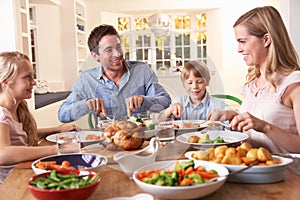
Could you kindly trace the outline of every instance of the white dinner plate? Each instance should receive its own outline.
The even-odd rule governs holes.
[[[280,164],[268,166],[253,166],[250,168],[240,173],[228,177],[227,181],[231,182],[246,183],[273,183],[278,182],[284,180],[285,176],[285,171],[288,165],[292,163],[294,159],[277,156],[272,156],[273,159],[281,162]],[[240,170],[246,167],[247,166],[235,165],[225,164],[221,164],[229,170],[229,172],[232,172]],[[189,151],[185,153],[185,157],[189,159],[198,160],[192,157],[192,155],[197,151]],[[206,162],[211,162],[209,161],[203,161]]]
[[[191,130],[197,131],[201,130],[209,126],[207,125],[209,124],[205,123],[204,124],[205,120],[175,120],[174,123],[175,125],[179,127],[180,128],[174,128],[177,130],[186,130],[193,131]]]
[[[98,141],[100,141],[102,137],[102,132],[98,131],[79,131],[80,139],[81,142],[86,143]],[[56,138],[59,133],[55,134],[52,134],[46,137],[46,140],[53,142],[57,143],[56,142]],[[97,136],[100,136],[100,139],[98,140],[88,140],[87,141],[86,136],[90,134],[93,134]],[[67,133],[73,133],[71,132],[64,132]]]
[[[194,148],[199,149],[205,149],[209,148],[223,145],[232,146],[238,145],[248,139],[248,135],[244,133],[240,132],[232,131],[209,131],[205,132],[209,135],[209,137],[212,141],[218,137],[222,137],[225,142],[226,143],[216,143],[218,144],[210,143],[201,144],[199,143],[194,143],[188,142],[188,138],[192,136],[198,136],[201,138],[204,134],[203,130],[202,132],[195,132],[185,133],[177,136],[176,139],[178,141],[182,143],[192,145]]]

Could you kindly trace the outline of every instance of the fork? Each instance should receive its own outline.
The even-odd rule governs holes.
[[[208,121],[207,120],[208,124],[212,124],[213,125],[218,124],[228,128],[230,128],[230,125],[228,124],[226,124],[220,121]]]

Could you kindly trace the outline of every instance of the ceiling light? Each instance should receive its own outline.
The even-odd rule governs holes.
[[[170,23],[171,21],[169,16],[165,14],[157,13],[159,14],[154,14],[150,16],[148,22],[150,29],[154,34],[156,36],[165,36],[169,31],[170,27]]]

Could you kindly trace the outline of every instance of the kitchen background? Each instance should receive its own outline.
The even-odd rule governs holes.
[[[116,0],[112,1],[100,0],[9,0],[0,2],[0,51],[17,50],[24,52],[32,58],[33,65],[36,69],[36,78],[40,80],[47,80],[49,92],[57,92],[70,90],[81,70],[98,65],[90,56],[86,43],[90,31],[96,26],[103,23],[114,25],[121,35],[123,48],[126,58],[134,60],[142,60],[148,63],[157,72],[160,82],[175,95],[181,95],[184,91],[181,85],[179,74],[176,70],[189,60],[197,59],[206,62],[211,71],[212,79],[209,88],[210,93],[225,93],[240,97],[239,87],[245,80],[247,68],[242,58],[236,51],[237,47],[232,26],[237,18],[245,12],[257,6],[271,5],[280,10],[298,52],[300,52],[299,24],[297,20],[300,16],[299,10],[300,6],[300,1],[294,0],[251,0],[246,1],[232,0],[139,0]],[[35,97],[28,101],[39,127],[58,125],[57,110],[61,101],[39,108],[35,110]],[[167,30],[161,35],[155,34],[149,25],[154,14],[166,14],[170,23],[169,28],[161,28],[155,31]],[[166,71],[162,71],[165,67],[170,68]]]

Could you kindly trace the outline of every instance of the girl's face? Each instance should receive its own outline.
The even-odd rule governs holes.
[[[29,61],[25,60],[20,63],[19,70],[18,74],[15,80],[10,86],[11,92],[14,98],[18,101],[20,101],[24,99],[28,99],[31,98],[32,94],[32,91],[33,87],[36,83],[36,81],[34,79],[34,72],[32,67]]]
[[[259,38],[255,36],[249,34],[246,27],[243,25],[237,25],[234,29],[236,39],[238,43],[238,53],[242,54],[244,60],[248,66],[263,66],[263,65],[266,61],[268,53],[268,48],[265,48],[269,46],[266,42],[265,38]]]
[[[189,76],[184,82],[184,87],[191,100],[193,104],[197,104],[201,102],[205,95],[207,85],[205,79],[201,77],[196,77],[192,71]]]
[[[118,71],[123,68],[122,62],[123,60],[123,52],[121,46],[120,41],[118,37],[114,35],[107,35],[103,37],[102,37],[100,41],[99,42],[99,55],[95,55],[96,60],[99,60],[103,67],[106,69],[113,71]]]

